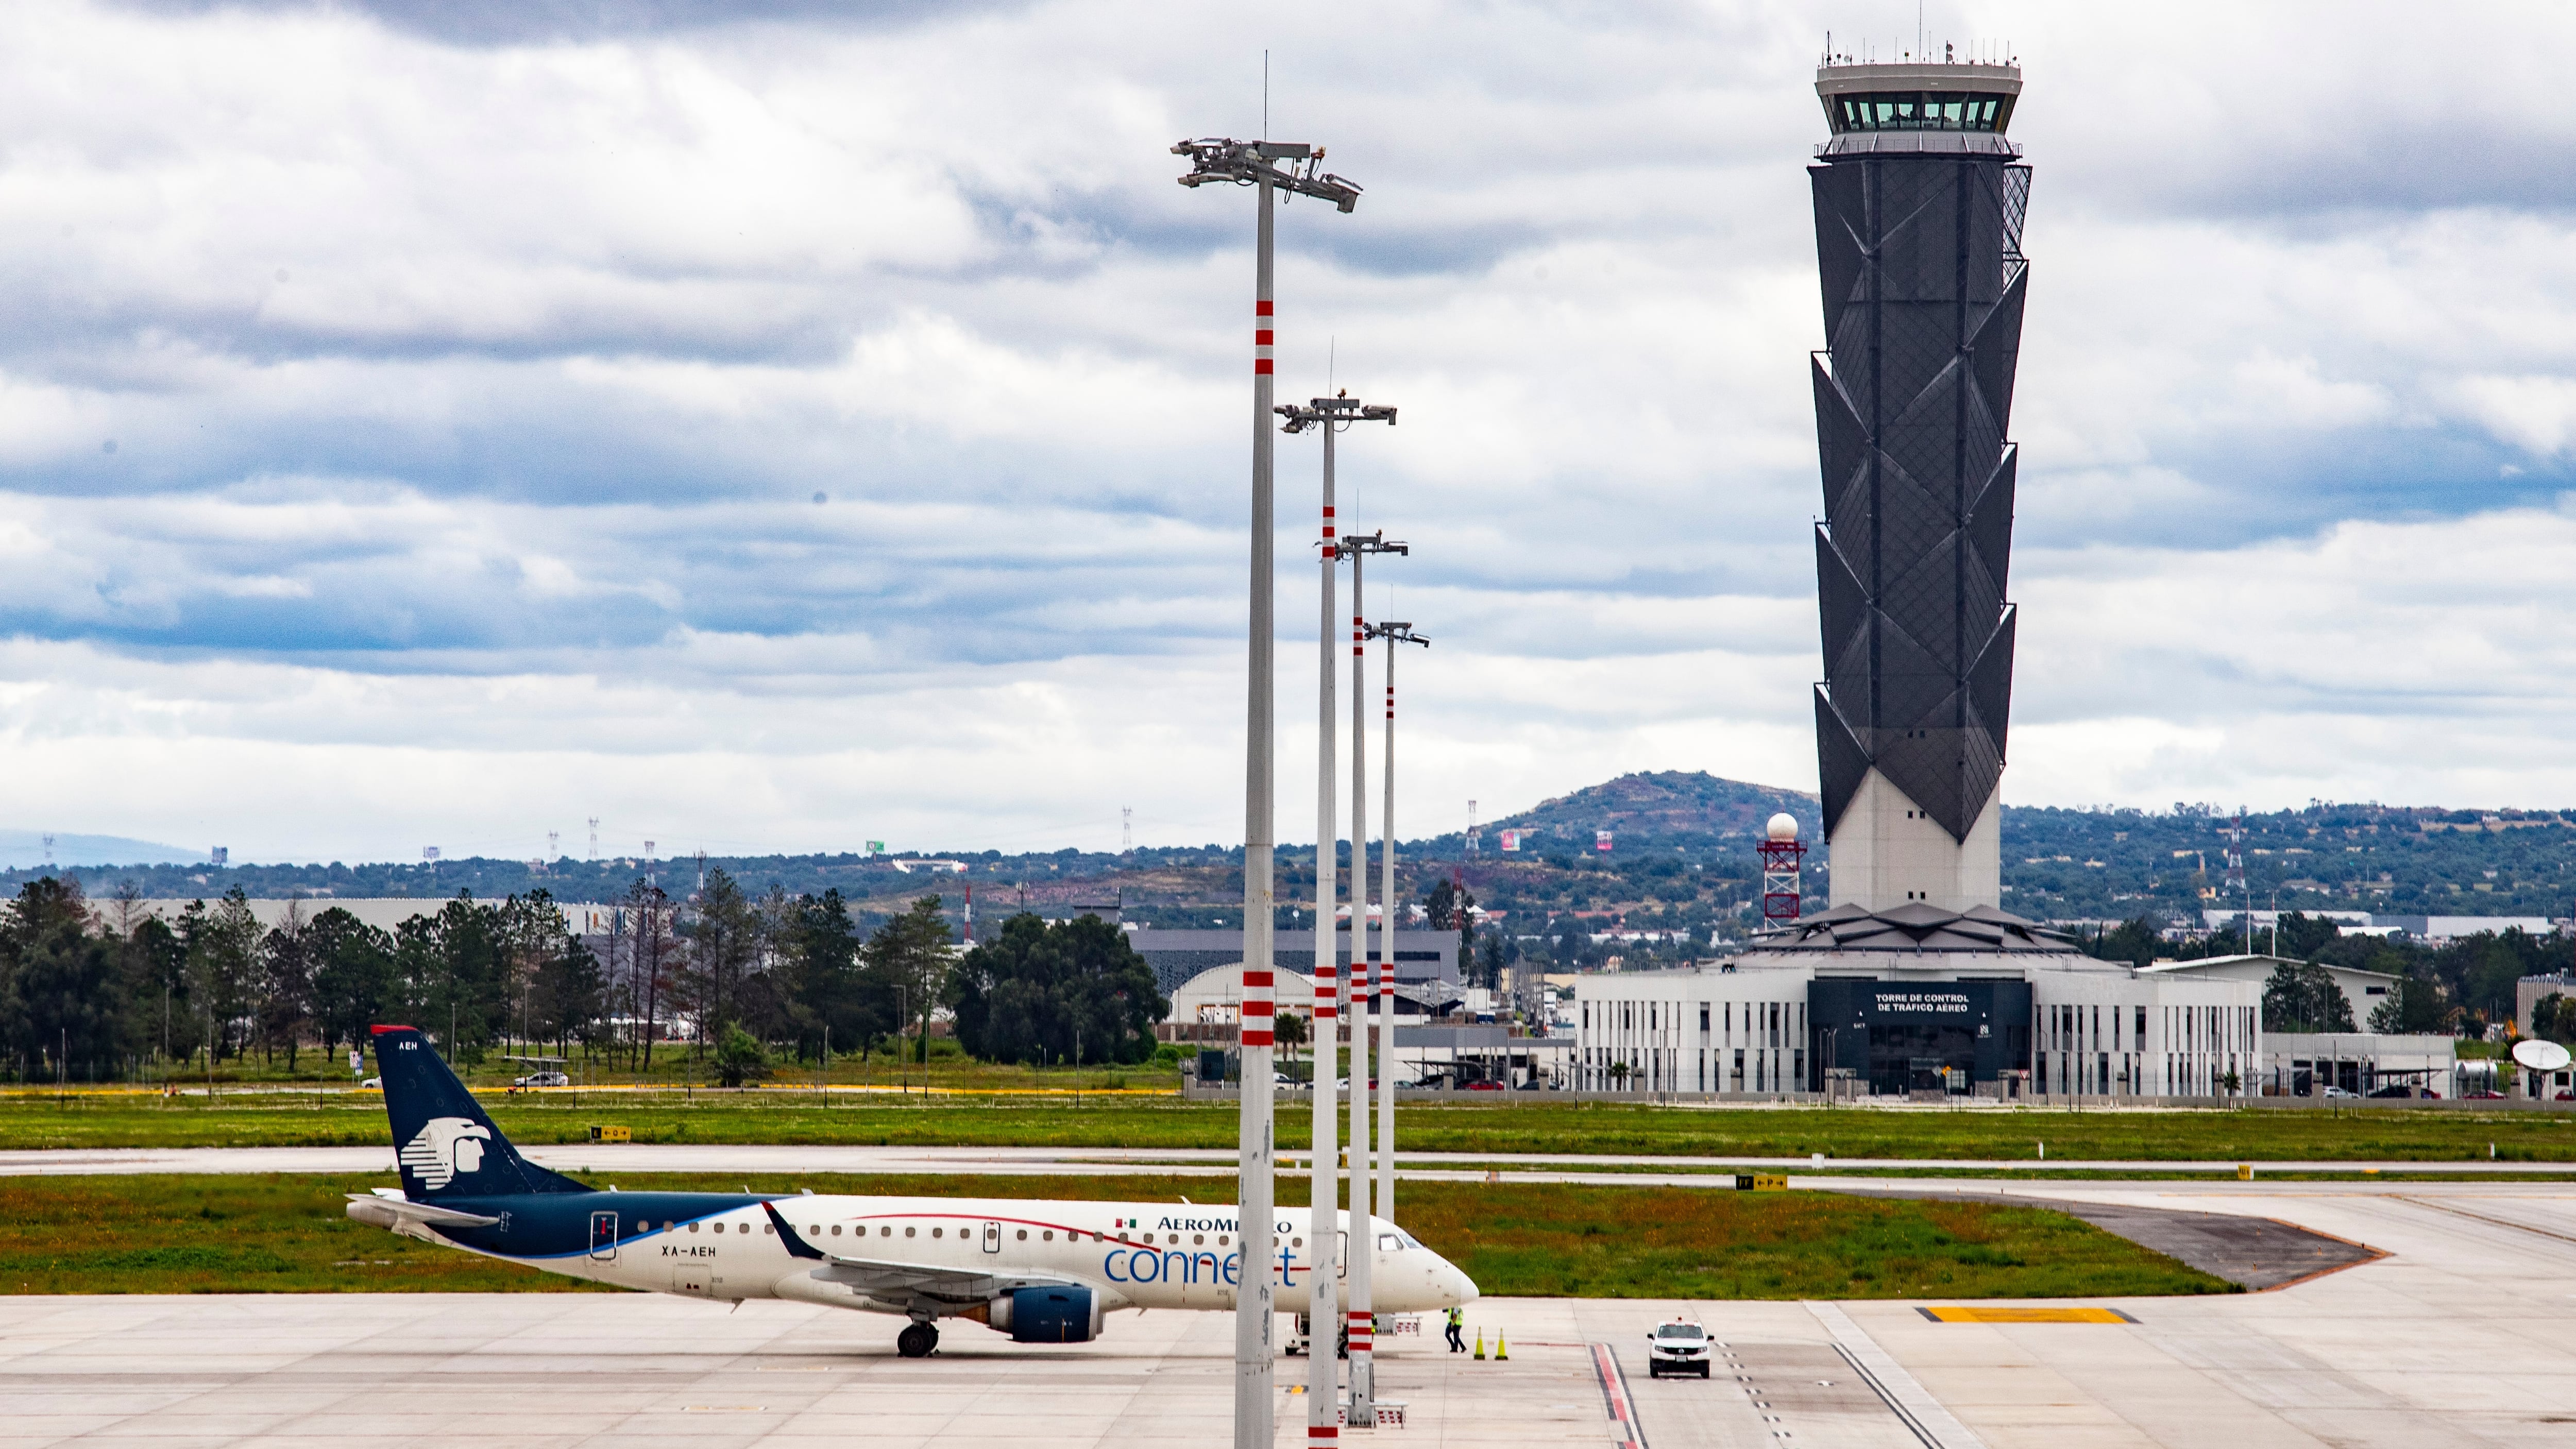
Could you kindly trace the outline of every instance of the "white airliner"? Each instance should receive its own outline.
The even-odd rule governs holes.
[[[896,1346],[908,1358],[933,1352],[941,1318],[964,1318],[1025,1342],[1082,1342],[1100,1335],[1106,1314],[1126,1308],[1232,1311],[1242,1271],[1242,1231],[1232,1206],[1151,1203],[600,1191],[524,1160],[414,1028],[383,1025],[373,1029],[403,1188],[350,1197],[348,1216],[406,1235],[578,1278],[635,1289],[727,1300],[774,1298],[908,1316]],[[1375,1310],[1381,1314],[1423,1311],[1474,1301],[1479,1291],[1462,1271],[1394,1225],[1377,1223],[1372,1266]],[[1281,1312],[1304,1313],[1315,1263],[1348,1264],[1340,1245],[1310,1244],[1307,1226],[1279,1217],[1265,1261]]]

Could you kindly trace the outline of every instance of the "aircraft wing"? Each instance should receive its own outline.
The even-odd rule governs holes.
[[[983,1273],[946,1266],[922,1265],[828,1255],[828,1265],[816,1270],[814,1277],[850,1284],[862,1293],[878,1297],[916,1293],[932,1298],[965,1301],[983,1300],[1001,1296],[1021,1288],[1044,1286],[1081,1286],[1071,1279],[1055,1275],[1020,1273]]]
[[[396,1195],[347,1193],[351,1206],[346,1210],[349,1217],[378,1226],[392,1228],[406,1223],[444,1227],[481,1227],[498,1223],[498,1218],[413,1202]]]
[[[846,1284],[871,1297],[892,1298],[916,1294],[928,1298],[959,1302],[986,1300],[1023,1288],[1049,1286],[1088,1286],[1072,1278],[1042,1273],[982,1272],[953,1266],[909,1263],[895,1260],[845,1256],[815,1247],[794,1231],[774,1207],[764,1201],[762,1205],[792,1256],[821,1263],[812,1276]]]

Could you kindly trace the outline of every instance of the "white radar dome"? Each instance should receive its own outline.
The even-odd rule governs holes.
[[[1785,841],[1797,839],[1799,832],[1798,823],[1792,815],[1782,812],[1771,817],[1767,825],[1767,834],[1770,839],[1777,841]]]

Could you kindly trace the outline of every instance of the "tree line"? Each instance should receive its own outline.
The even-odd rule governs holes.
[[[1026,913],[1004,922],[998,939],[960,953],[939,896],[927,896],[863,935],[839,892],[751,895],[719,869],[686,901],[638,879],[615,905],[607,935],[579,936],[543,888],[487,904],[466,892],[387,931],[327,902],[290,902],[284,917],[264,926],[239,887],[166,918],[148,910],[130,882],[104,901],[86,899],[76,879],[30,880],[0,914],[0,1051],[18,1080],[118,1080],[181,1063],[301,1071],[304,1053],[363,1047],[374,1024],[400,1021],[424,1029],[450,1058],[471,1065],[506,1047],[650,1072],[656,1051],[712,1055],[728,1083],[762,1076],[777,1057],[805,1061],[885,1050],[906,1036],[925,1055],[932,1018],[950,1019],[969,1054],[996,1062],[1139,1062],[1155,1051],[1153,1028],[1168,1009],[1149,968],[1114,927],[1088,916],[1052,925]]]

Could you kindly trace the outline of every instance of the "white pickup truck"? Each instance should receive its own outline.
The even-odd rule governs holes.
[[[1694,1372],[1704,1379],[1712,1376],[1711,1341],[1701,1324],[1679,1319],[1661,1323],[1650,1336],[1649,1377],[1658,1379],[1668,1373],[1689,1374]]]

